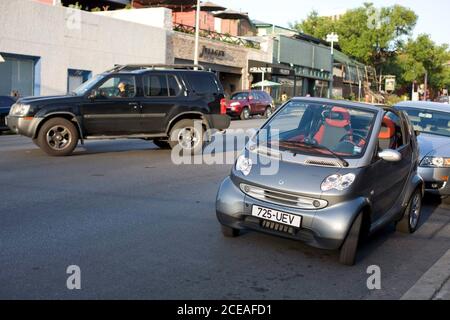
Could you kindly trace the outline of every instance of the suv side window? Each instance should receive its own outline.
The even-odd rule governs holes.
[[[150,97],[167,97],[171,96],[172,97],[177,96],[181,93],[181,88],[179,83],[176,77],[172,75],[148,75],[144,77],[144,92],[145,96]]]
[[[103,83],[98,89],[99,93],[102,97],[109,98],[131,98],[135,96],[136,92],[135,77],[127,75],[121,75],[119,76],[115,76],[110,78]]]
[[[172,75],[169,75],[167,76],[168,80],[169,96],[177,96],[180,94],[181,90],[180,84],[179,83],[176,77]]]
[[[184,75],[185,77],[196,94],[204,95],[205,94],[214,94],[220,92],[220,88],[214,75],[214,74],[207,72],[189,72]]]

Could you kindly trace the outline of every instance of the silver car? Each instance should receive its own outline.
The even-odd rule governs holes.
[[[297,240],[319,248],[334,250],[340,250],[340,260],[343,264],[354,265],[359,239],[392,222],[397,222],[397,230],[411,234],[418,228],[423,194],[423,181],[417,173],[419,155],[416,136],[411,124],[403,112],[371,105],[312,98],[295,98],[285,104],[270,118],[250,141],[232,169],[231,175],[224,180],[219,189],[216,202],[216,213],[224,235],[228,237],[237,237],[243,229],[248,229]]]
[[[441,103],[425,102],[403,102],[396,105],[397,109],[405,111],[408,115],[416,131],[421,132],[418,138],[420,150],[420,160],[419,173],[425,182],[425,188],[427,192],[443,196],[450,196],[450,190],[449,178],[450,174],[450,106]]]

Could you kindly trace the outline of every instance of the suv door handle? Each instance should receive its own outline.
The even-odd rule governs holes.
[[[141,108],[143,107],[139,104],[141,103],[131,102],[130,101],[129,106],[133,106],[135,110],[136,109]]]

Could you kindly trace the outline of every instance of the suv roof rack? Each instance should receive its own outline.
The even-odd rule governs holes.
[[[206,69],[202,66],[201,65],[189,64],[128,64],[126,65],[117,65],[112,69],[107,71],[108,73],[119,72],[121,71],[130,69],[131,70],[136,70],[157,69],[178,69],[193,70],[197,69],[203,71]]]

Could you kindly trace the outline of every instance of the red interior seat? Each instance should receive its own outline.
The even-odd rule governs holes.
[[[392,120],[385,116],[383,119],[382,126],[378,137],[379,141],[379,145],[380,149],[384,150],[387,149],[394,149],[396,148],[395,133],[396,129],[395,124]]]
[[[341,140],[344,136],[352,133],[351,126],[351,118],[350,114],[347,109],[339,107],[333,107],[329,113],[325,118],[321,126],[316,134],[313,138],[320,144],[330,146],[336,146]]]

